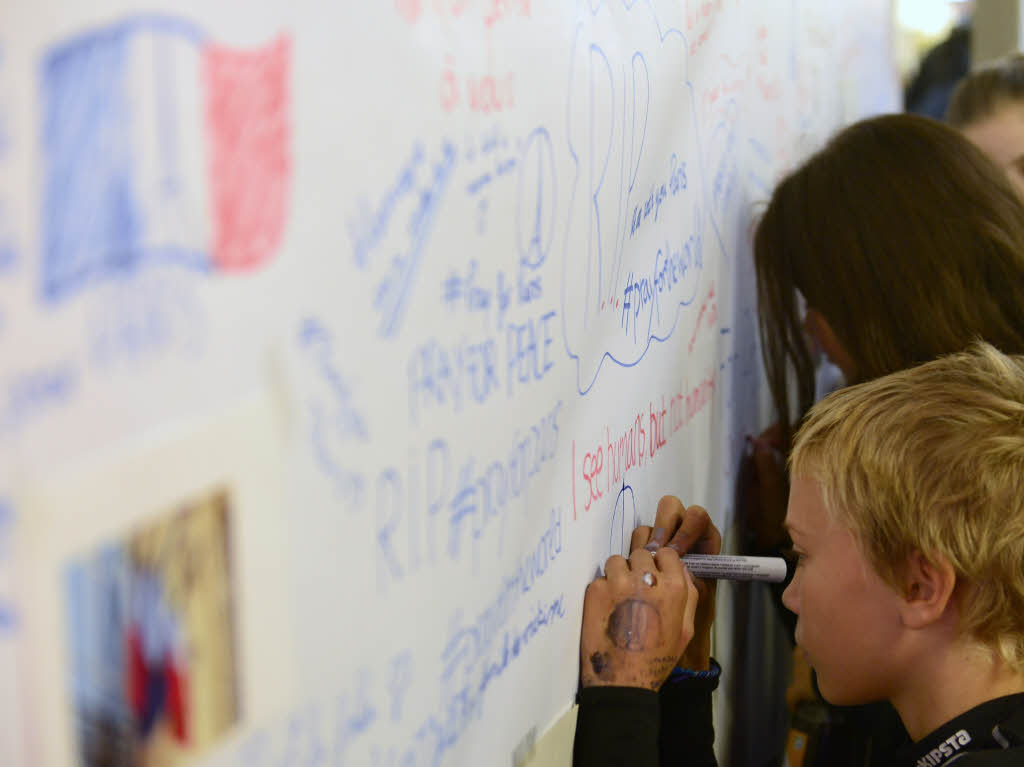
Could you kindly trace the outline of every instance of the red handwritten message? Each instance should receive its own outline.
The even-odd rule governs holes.
[[[573,520],[577,519],[580,505],[585,513],[608,492],[617,491],[627,472],[652,460],[700,413],[712,402],[716,386],[715,372],[710,368],[701,379],[694,383],[680,383],[678,390],[664,394],[631,412],[614,425],[606,424],[601,435],[590,443],[578,445],[575,439],[572,444]]]

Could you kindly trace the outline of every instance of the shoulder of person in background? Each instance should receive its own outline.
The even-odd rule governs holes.
[[[970,63],[970,28],[964,24],[953,28],[948,37],[929,51],[923,58],[917,72],[904,92],[904,107],[906,111],[939,120],[944,118],[950,99],[958,81],[968,74]]]

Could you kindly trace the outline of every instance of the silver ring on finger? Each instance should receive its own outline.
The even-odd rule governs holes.
[[[654,575],[649,571],[645,571],[642,576],[643,583],[649,587],[653,587],[656,583],[656,579]]]

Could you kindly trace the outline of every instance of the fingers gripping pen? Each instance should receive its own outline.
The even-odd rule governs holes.
[[[715,555],[687,554],[681,559],[694,577],[713,579],[725,579],[730,580],[780,582],[785,579],[787,571],[785,559],[775,557],[763,557],[732,555]]]

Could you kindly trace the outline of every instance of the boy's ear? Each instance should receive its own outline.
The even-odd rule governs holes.
[[[901,612],[904,625],[908,628],[920,629],[942,619],[953,606],[953,595],[956,584],[956,575],[952,564],[943,558],[933,561],[928,560],[920,551],[914,551],[908,558],[904,573],[904,588]]]

